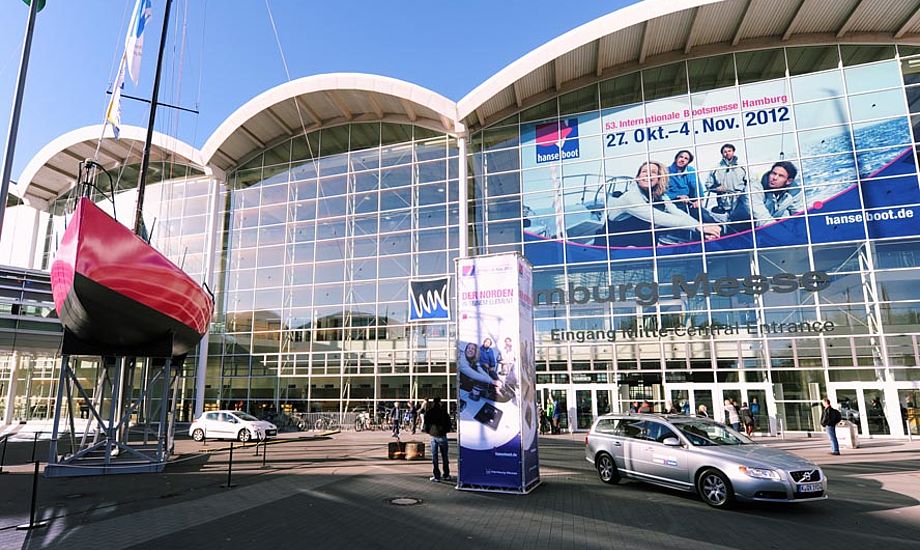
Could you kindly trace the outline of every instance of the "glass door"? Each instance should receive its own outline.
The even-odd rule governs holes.
[[[574,426],[577,431],[586,431],[590,429],[596,417],[607,413],[614,412],[613,406],[615,401],[611,398],[615,390],[613,386],[609,385],[601,386],[589,386],[579,385],[575,387],[575,413]]]
[[[746,402],[755,420],[755,433],[771,433],[771,419],[775,419],[775,405],[768,384],[668,384],[667,395],[672,404],[683,414],[705,415],[719,422],[725,422],[724,399],[734,399],[740,409]]]
[[[875,436],[906,435],[908,427],[913,433],[920,433],[920,426],[912,426],[907,416],[920,393],[920,389],[912,387],[893,387],[889,384],[868,383],[864,384],[843,383],[837,384],[833,383],[828,385],[829,397],[839,410],[843,419],[855,423],[860,435],[871,437]]]
[[[589,431],[594,420],[598,416],[612,412],[617,412],[616,386],[612,384],[600,385],[580,385],[546,385],[538,388],[539,402],[543,412],[540,427],[540,434],[551,434],[556,429],[559,433],[567,431]],[[557,405],[560,411],[554,428],[553,416],[546,413]]]
[[[567,385],[548,385],[539,389],[543,414],[543,422],[541,422],[541,433],[558,434],[569,430],[571,423],[570,415],[574,417],[575,411],[570,409],[570,405],[573,401],[570,397],[570,393],[571,387]]]
[[[754,388],[746,388],[746,399],[741,402],[748,402],[748,406],[754,419],[754,432],[766,433],[770,433],[770,416],[768,413],[768,399],[772,400],[772,392],[768,392],[766,389]]]
[[[920,388],[898,389],[899,402],[901,415],[905,430],[911,435],[920,435],[920,408],[917,407],[920,405]]]
[[[705,416],[718,419],[719,417],[713,415],[714,397],[716,390],[715,385],[700,384],[669,384],[667,393],[672,405],[678,409],[682,414],[690,415]]]

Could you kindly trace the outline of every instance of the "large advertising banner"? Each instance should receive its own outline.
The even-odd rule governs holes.
[[[920,191],[908,110],[897,61],[893,61],[711,90],[520,125],[525,254],[534,265],[597,261],[744,249],[915,235],[920,212]]]
[[[534,358],[532,307],[532,274],[530,264],[518,253],[460,258],[457,262],[457,338],[459,470],[458,485],[459,489],[527,493],[540,483],[539,473]]]

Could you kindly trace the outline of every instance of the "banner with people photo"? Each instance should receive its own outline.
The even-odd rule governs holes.
[[[693,253],[832,242],[919,234],[920,195],[908,107],[897,61],[884,62],[693,93],[520,125],[525,254],[534,265]]]
[[[458,487],[462,489],[522,493],[528,492],[540,482],[537,446],[537,429],[532,310],[532,276],[530,264],[518,253],[460,258],[457,262],[457,336],[458,410],[457,425],[459,444]]]

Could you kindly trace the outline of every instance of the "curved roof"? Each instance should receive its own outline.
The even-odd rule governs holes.
[[[265,150],[284,140],[304,132],[351,122],[378,121],[409,123],[448,133],[456,132],[456,103],[420,86],[393,78],[357,73],[333,73],[305,77],[279,85],[253,98],[230,115],[215,131],[202,148],[202,155],[207,162],[224,170],[237,166],[259,151]]]
[[[63,134],[46,145],[26,165],[16,185],[10,190],[34,207],[40,208],[72,187],[76,181],[79,163],[87,158],[92,158],[103,130],[103,125],[92,125]],[[134,126],[121,126],[119,139],[115,140],[111,128],[107,126],[99,153],[99,162],[105,166],[128,164],[140,162],[146,137],[146,129]],[[164,134],[154,132],[151,153],[151,161],[170,160],[199,168],[206,173],[212,173],[201,161],[200,152],[190,145]]]
[[[544,44],[509,65],[474,89],[458,102],[458,120],[469,128],[481,127],[558,94],[620,72],[697,55],[704,55],[733,48],[774,46],[789,43],[917,39],[920,32],[920,0],[645,0],[596,19]]]

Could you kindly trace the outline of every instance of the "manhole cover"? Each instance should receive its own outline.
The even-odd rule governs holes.
[[[407,506],[418,505],[422,503],[422,499],[411,497],[396,497],[398,498],[393,498],[388,501],[391,504],[399,506]]]

